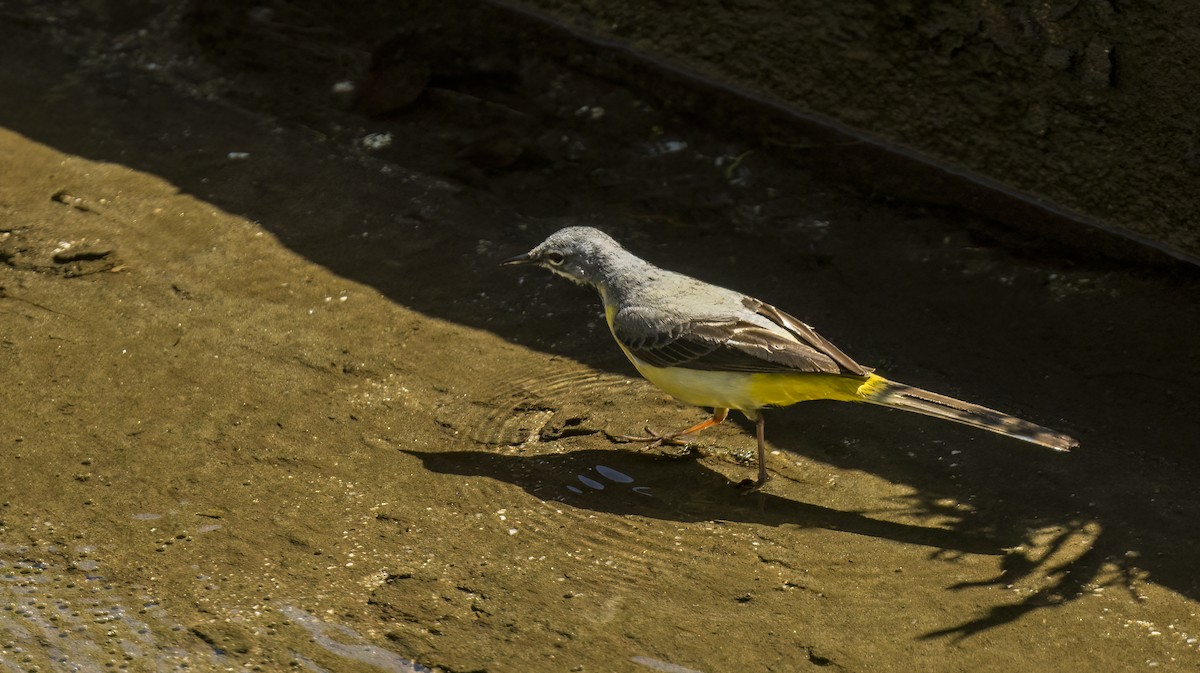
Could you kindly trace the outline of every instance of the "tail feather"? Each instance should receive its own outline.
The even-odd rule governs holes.
[[[1005,413],[925,390],[889,381],[873,374],[858,391],[863,401],[961,423],[1036,444],[1059,451],[1068,451],[1079,446],[1078,442],[1071,437]]]

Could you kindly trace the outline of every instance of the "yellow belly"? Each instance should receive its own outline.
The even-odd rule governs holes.
[[[721,372],[655,367],[631,358],[631,361],[642,375],[660,389],[685,403],[703,407],[748,410],[760,408],[754,401],[752,374],[732,372]]]
[[[659,368],[640,361],[625,352],[642,375],[653,384],[682,402],[703,407],[735,409],[741,411],[752,411],[767,407],[779,407],[812,400],[865,401],[860,390],[865,387],[863,378],[826,374],[804,373],[764,373],[720,372],[679,368]]]
[[[703,407],[731,409],[750,412],[767,407],[787,406],[799,402],[824,399],[861,402],[877,382],[884,382],[880,376],[872,375],[865,379],[859,377],[812,373],[763,373],[725,372],[676,368],[661,368],[646,363],[636,358],[618,341],[618,345],[642,375],[656,386],[682,402]],[[613,313],[612,307],[606,307],[606,317],[611,328]]]

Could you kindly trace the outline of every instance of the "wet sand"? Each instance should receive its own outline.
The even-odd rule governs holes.
[[[1125,262],[1051,241],[962,209],[872,192],[819,170],[840,148],[768,142],[779,134],[682,115],[644,91],[533,58],[490,65],[488,81],[432,77],[413,102],[374,118],[339,105],[328,84],[273,80],[303,91],[293,115],[254,101],[256,79],[243,73],[201,86],[187,79],[187,64],[71,57],[28,25],[2,19],[0,93],[0,368],[7,382],[0,412],[5,470],[0,481],[0,661],[8,670],[651,671],[842,671],[1193,670],[1200,665],[1194,378],[1200,357],[1200,279],[1192,268]],[[598,224],[651,261],[759,296],[806,319],[856,359],[896,379],[1006,410],[1075,435],[1083,447],[1067,455],[909,414],[814,402],[768,416],[772,479],[764,494],[742,497],[734,485],[752,473],[753,436],[738,422],[702,434],[694,450],[638,450],[611,435],[686,426],[704,417],[641,382],[607,335],[595,297],[548,274],[500,268],[496,263],[570,222]],[[373,150],[361,139],[387,132],[391,143]]]

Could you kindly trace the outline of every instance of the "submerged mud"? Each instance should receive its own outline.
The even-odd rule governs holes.
[[[1194,272],[1108,260],[1023,233],[966,210],[873,193],[818,169],[837,155],[837,146],[798,146],[682,114],[648,92],[530,53],[405,50],[396,77],[413,89],[384,113],[345,106],[335,76],[316,89],[311,68],[228,69],[203,39],[218,24],[181,22],[124,58],[78,50],[91,43],[2,19],[0,90],[0,363],[4,376],[0,494],[0,663],[10,670],[706,671],[1193,670],[1199,661],[1195,423],[1190,387],[1200,355]],[[769,414],[772,480],[763,494],[742,497],[734,485],[753,472],[753,436],[733,422],[701,435],[695,448],[640,451],[614,435],[682,427],[703,418],[641,382],[610,340],[594,296],[553,277],[496,266],[569,221],[598,224],[653,262],[752,293],[803,317],[856,359],[896,379],[1009,411],[1077,436],[1083,448],[1065,455],[933,420],[846,404],[809,403]],[[230,25],[225,57],[252,60],[273,31],[298,46],[328,34],[283,15]],[[352,50],[343,65],[361,91],[371,54]],[[412,17],[407,29],[455,45],[432,18]],[[255,99],[266,90],[277,103],[292,88],[291,114]],[[226,74],[219,83],[185,78],[206,67]]]

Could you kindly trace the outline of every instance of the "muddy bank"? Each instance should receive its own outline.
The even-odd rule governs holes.
[[[142,50],[87,51],[91,33],[4,19],[0,81],[0,353],[5,379],[0,528],[0,661],[17,670],[292,668],[327,670],[780,670],[1192,670],[1198,658],[1194,420],[1186,385],[1198,360],[1193,276],[1093,259],[944,206],[891,201],[830,178],[794,148],[779,150],[663,109],[651,95],[539,57],[426,57],[431,75],[410,103],[375,117],[346,106],[332,85],[369,67],[378,44],[325,81],[306,70],[226,71],[179,9],[162,15],[163,33],[117,32]],[[601,224],[648,259],[759,295],[806,318],[856,358],[899,379],[1016,412],[1079,436],[1085,448],[1064,456],[924,419],[846,406],[810,404],[771,415],[773,482],[762,497],[742,498],[733,485],[749,474],[752,438],[735,423],[713,430],[694,453],[639,452],[605,434],[682,426],[701,418],[640,382],[609,341],[593,297],[556,279],[494,266],[569,220]],[[274,24],[231,23],[225,53],[271,53],[260,40],[299,21],[277,13]],[[412,16],[407,29],[441,37],[445,16]],[[292,115],[255,103],[291,87]]]

